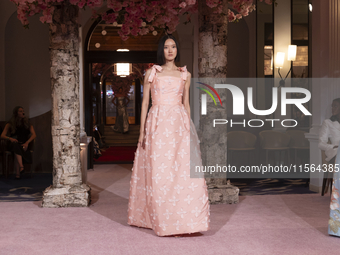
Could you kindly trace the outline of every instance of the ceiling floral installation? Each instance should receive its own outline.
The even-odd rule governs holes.
[[[118,32],[122,40],[126,40],[131,36],[144,35],[150,33],[157,35],[156,29],[165,29],[169,34],[175,31],[181,16],[186,14],[187,18],[186,23],[190,22],[191,14],[198,12],[198,5],[196,0],[160,0],[158,1],[152,0],[72,0],[9,0],[16,3],[18,18],[26,28],[29,24],[28,17],[38,14],[42,14],[40,21],[44,23],[52,23],[53,13],[56,5],[69,4],[75,5],[82,9],[86,7],[93,9],[93,18],[100,17],[107,22],[121,28]],[[205,0],[208,7],[213,8],[215,13],[223,15],[228,15],[228,21],[233,22],[238,20],[255,10],[254,0],[226,0],[229,4],[229,9],[227,14],[222,12],[223,0]],[[99,13],[95,10],[104,6],[111,10],[103,13]],[[271,5],[274,0],[259,0]]]

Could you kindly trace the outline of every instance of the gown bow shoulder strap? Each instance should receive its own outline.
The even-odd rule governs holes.
[[[162,67],[158,65],[153,65],[151,71],[150,75],[149,76],[148,80],[150,83],[153,82],[154,78],[156,75],[157,69],[160,73],[162,71]]]
[[[178,67],[178,69],[182,72],[181,75],[182,79],[185,80],[187,79],[187,70],[186,66],[182,67]]]

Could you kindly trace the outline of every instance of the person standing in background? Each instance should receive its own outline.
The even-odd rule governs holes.
[[[118,91],[118,93],[115,93],[112,102],[117,108],[118,110],[118,114],[116,118],[115,127],[114,125],[113,130],[116,132],[125,133],[129,131],[129,121],[127,111],[127,106],[130,101],[129,97],[125,94],[123,93],[123,89],[121,86]],[[125,100],[126,98],[127,102],[125,104]],[[116,97],[117,99],[117,104],[116,101]]]
[[[326,159],[329,163],[328,168],[328,172],[324,174],[330,174],[332,181],[331,201],[330,206],[330,217],[328,227],[328,232],[330,235],[339,236],[340,238],[340,212],[339,214],[340,203],[339,196],[340,178],[339,168],[340,164],[340,151],[338,148],[340,141],[340,98],[338,98],[333,100],[332,105],[332,114],[331,118],[324,121],[320,130],[319,139],[319,148],[325,151]],[[330,144],[329,145],[328,140],[330,140]]]

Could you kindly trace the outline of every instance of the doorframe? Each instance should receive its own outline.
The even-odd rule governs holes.
[[[84,110],[85,118],[85,131],[88,135],[93,137],[93,131],[92,100],[91,96],[92,92],[92,63],[106,63],[110,64],[117,63],[157,63],[157,51],[131,51],[127,52],[105,51],[88,51],[88,47],[91,35],[97,25],[101,22],[101,18],[96,18],[98,20],[94,21],[87,34],[84,45],[84,71],[83,69],[84,77],[84,102],[85,112]],[[89,143],[88,164],[88,169],[93,169],[93,143]]]

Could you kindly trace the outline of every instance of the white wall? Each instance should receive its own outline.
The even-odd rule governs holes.
[[[5,84],[5,56],[4,58],[5,50],[5,35],[4,37],[6,25],[9,18],[16,10],[15,6],[12,2],[8,1],[0,1],[0,121],[4,121],[5,120],[6,112],[6,100],[5,93],[6,95]]]
[[[13,108],[18,105],[23,106],[29,117],[35,117],[45,113],[51,110],[51,94],[50,71],[49,40],[48,25],[40,22],[39,15],[29,18],[30,25],[28,29],[24,29],[20,21],[17,19],[16,8],[14,4],[8,0],[4,1],[0,1],[0,121],[8,120],[11,116]],[[84,40],[89,28],[92,23],[90,10],[80,11],[80,22],[81,26],[80,33]],[[80,86],[83,87],[82,70],[82,62],[80,68]],[[83,40],[81,43],[80,53],[83,53]]]
[[[17,105],[23,106],[29,117],[35,117],[51,110],[51,95],[50,70],[49,41],[48,25],[40,23],[39,16],[29,17],[30,29],[24,29],[21,23],[17,18],[16,9],[15,5],[8,0],[0,2],[0,121],[4,121],[9,119],[12,113],[12,109]],[[90,10],[80,11],[80,22],[81,26],[80,33],[82,40],[80,44],[80,53],[83,54],[83,43],[88,30],[92,23]],[[82,63],[80,63],[80,84],[82,90],[83,82]],[[79,59],[82,60],[82,54]]]
[[[34,117],[43,114],[51,109],[51,97],[49,77],[48,31],[48,26],[41,23],[38,16],[30,18],[30,29],[24,29],[21,23],[17,18],[16,9],[15,5],[9,1],[1,1],[0,4],[0,121],[4,121],[9,119],[12,113],[12,109],[17,105],[23,106],[29,117]]]
[[[39,116],[51,110],[51,90],[49,70],[50,69],[48,25],[40,23],[38,15],[29,19],[30,23],[30,29],[24,29],[21,23],[17,18],[16,12],[9,18],[6,26],[4,35],[5,41],[4,47],[5,51],[5,88],[6,92],[5,103],[5,114],[6,119],[11,118],[12,110],[16,105],[20,105],[25,108],[25,112],[31,117]]]

